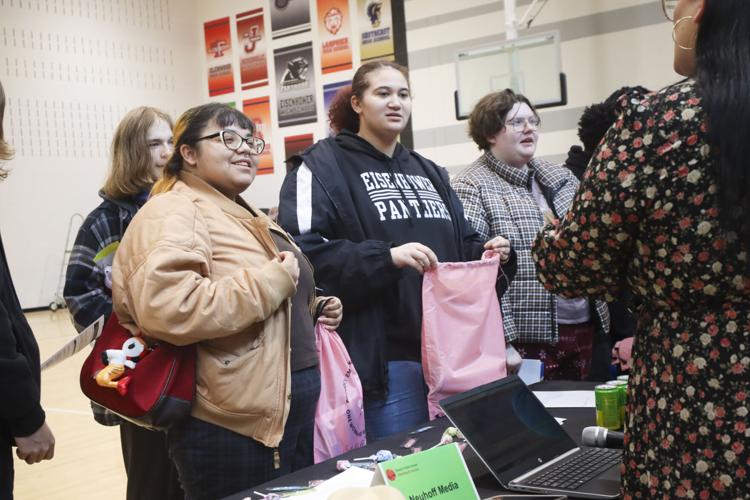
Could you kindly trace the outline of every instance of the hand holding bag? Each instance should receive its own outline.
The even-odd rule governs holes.
[[[196,345],[176,346],[162,341],[149,345],[140,337],[133,337],[128,330],[121,326],[116,315],[112,313],[95,343],[92,351],[84,361],[80,374],[80,385],[84,394],[91,400],[140,426],[156,429],[164,429],[189,416],[195,389]]]
[[[363,406],[363,394],[360,380],[343,343],[337,333],[317,322],[315,329],[316,342],[320,356],[321,389],[316,412],[314,435],[314,462],[318,463],[366,444],[364,411]]]
[[[431,421],[443,415],[439,405],[440,400],[506,376],[506,352],[501,312],[495,286],[499,268],[499,256],[491,252],[485,252],[482,260],[456,263],[439,263],[436,269],[426,272],[423,279],[422,362],[425,382],[429,388],[428,409]]]

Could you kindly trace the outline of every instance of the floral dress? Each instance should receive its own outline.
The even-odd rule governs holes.
[[[624,498],[748,498],[750,494],[750,426],[748,422],[750,383],[750,285],[745,252],[734,233],[720,229],[718,219],[718,186],[713,174],[717,164],[706,139],[706,117],[693,81],[687,80],[639,100],[622,99],[622,116],[607,133],[588,170],[570,211],[558,229],[548,226],[536,237],[533,253],[540,279],[549,290],[568,296],[584,294],[609,300],[624,286],[632,290],[641,303],[628,396],[622,491]]]

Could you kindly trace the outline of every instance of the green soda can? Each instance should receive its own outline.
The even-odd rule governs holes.
[[[625,407],[627,395],[627,390],[628,382],[623,380],[615,380],[607,382],[606,385],[617,387],[619,394],[620,399],[619,403],[620,421],[620,427],[624,427],[625,419]]]
[[[619,390],[617,387],[605,384],[595,386],[596,426],[604,427],[611,430],[617,430],[620,426],[620,412],[619,405],[620,399]]]
[[[629,378],[629,375],[625,374],[623,375],[616,376],[618,381],[623,381],[628,382]]]

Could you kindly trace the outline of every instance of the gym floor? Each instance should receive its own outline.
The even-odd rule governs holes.
[[[53,460],[31,465],[16,459],[14,497],[20,500],[62,498],[90,499],[125,498],[126,480],[120,447],[119,427],[105,427],[94,421],[87,398],[80,391],[78,380],[80,368],[89,350],[88,346],[72,357],[42,373],[42,404],[47,414],[47,421],[56,438],[55,455]],[[39,345],[42,362],[77,334],[66,309],[54,312],[47,311],[28,313],[27,317]]]

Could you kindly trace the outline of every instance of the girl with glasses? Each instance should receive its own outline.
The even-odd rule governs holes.
[[[545,219],[565,217],[579,182],[568,169],[534,158],[538,141],[539,116],[527,98],[508,89],[483,96],[475,106],[469,118],[469,131],[472,138],[484,153],[470,166],[453,179],[452,184],[464,206],[467,217],[479,234],[486,239],[500,235],[509,240],[518,253],[518,271],[514,281],[501,304],[509,360],[512,356],[520,366],[520,358],[542,359],[544,366],[544,378],[549,379],[583,380],[587,378],[590,370],[594,335],[606,338],[609,331],[609,316],[606,304],[585,299],[570,299],[552,294],[543,288],[537,279],[530,253],[533,240]]]
[[[105,320],[112,312],[111,270],[115,253],[125,232],[136,213],[146,202],[150,189],[159,177],[172,153],[172,119],[165,113],[152,107],[139,107],[128,112],[119,123],[112,139],[110,167],[104,185],[98,194],[103,200],[85,219],[79,230],[68,264],[63,295],[74,324],[79,332],[104,314]],[[127,478],[127,496],[128,500],[143,499],[182,499],[183,495],[178,482],[176,470],[167,455],[165,433],[142,428],[120,417],[100,406],[92,403],[94,418],[98,423],[107,426],[119,425],[122,451]]]
[[[622,490],[624,498],[746,498],[750,489],[748,432],[750,348],[750,176],[747,171],[750,154],[750,3],[745,0],[681,0],[661,3],[673,21],[674,69],[687,79],[640,99],[620,99],[620,116],[597,149],[568,217],[558,226],[547,226],[536,239],[534,254],[541,280],[548,289],[570,296],[613,297],[624,287],[637,296],[639,322],[634,342],[626,416]]]
[[[112,275],[114,308],[122,324],[134,333],[179,345],[197,343],[196,395],[189,418],[167,430],[167,445],[187,498],[219,499],[313,463],[313,426],[320,386],[313,314],[327,297],[316,297],[312,267],[288,235],[258,209],[246,203],[240,195],[253,183],[263,143],[254,137],[254,123],[240,112],[222,104],[207,104],[187,110],[175,124],[175,150],[149,200],[134,218],[116,254]],[[334,329],[341,320],[342,308],[339,300],[331,297],[321,309],[320,322]]]
[[[301,155],[290,159],[295,168],[287,175],[280,193],[279,222],[291,233],[314,264],[320,287],[341,297],[348,311],[339,331],[363,384],[367,440],[373,440],[417,426],[428,419],[427,398],[421,367],[422,274],[441,261],[449,262],[479,259],[485,244],[466,222],[462,207],[450,186],[446,170],[399,144],[399,135],[409,122],[412,102],[407,69],[395,63],[379,61],[364,64],[356,71],[351,87],[340,91],[330,109],[331,126],[339,135],[317,143]],[[513,256],[507,239],[495,238],[485,246],[499,253],[505,275],[498,282],[501,294],[513,272]]]

